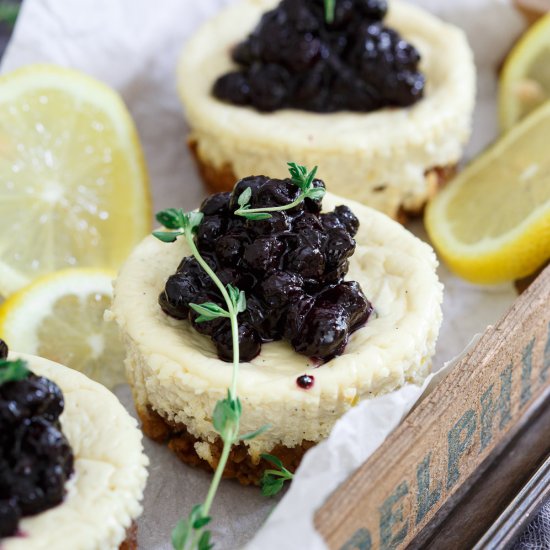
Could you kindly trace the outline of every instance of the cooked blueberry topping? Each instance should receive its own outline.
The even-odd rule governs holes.
[[[387,11],[387,2],[383,0],[336,0],[333,22],[325,21],[324,0],[283,0],[276,8],[264,14],[255,30],[242,42],[235,46],[231,55],[240,68],[217,79],[212,92],[217,98],[241,106],[251,106],[261,111],[269,112],[284,108],[293,108],[318,112],[331,112],[343,110],[367,112],[386,107],[408,107],[423,97],[425,78],[419,70],[420,54],[394,30],[385,26],[383,20]]]
[[[8,347],[6,343],[1,338],[0,341],[0,360],[6,359],[8,355]]]
[[[64,399],[60,389],[52,380],[29,373],[26,378],[2,383],[0,389],[0,538],[16,534],[19,520],[24,516],[35,515],[60,503],[63,499],[66,481],[73,472],[73,455],[68,442],[62,432],[59,417],[64,407]],[[6,358],[7,346],[2,342],[0,357]]]
[[[249,361],[259,354],[262,343],[284,338],[300,353],[325,361],[342,353],[351,333],[367,321],[372,308],[357,282],[344,281],[355,246],[354,236],[359,228],[359,221],[348,207],[339,206],[333,212],[320,214],[321,201],[305,199],[289,210],[272,212],[270,219],[246,219],[233,213],[239,208],[238,198],[247,188],[251,189],[250,205],[254,208],[288,205],[296,199],[301,191],[289,180],[280,180],[260,176],[245,178],[237,182],[232,193],[220,193],[205,200],[200,208],[204,216],[195,236],[195,242],[200,253],[224,285],[232,285],[246,293],[247,309],[238,315],[240,351],[240,361]],[[233,359],[230,320],[222,317],[206,322],[196,322],[199,315],[189,305],[209,302],[224,307],[223,297],[194,257],[185,257],[175,273],[169,277],[158,301],[165,313],[178,319],[188,319],[197,331],[212,338],[221,359],[229,362]],[[314,187],[324,187],[322,180],[314,180]],[[220,236],[217,227],[225,228]]]
[[[310,375],[305,374],[300,376],[299,376],[296,381],[297,385],[301,388],[303,389],[307,389],[311,388],[314,384],[314,377]]]

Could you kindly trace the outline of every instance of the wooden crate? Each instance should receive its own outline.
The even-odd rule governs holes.
[[[451,548],[470,548],[481,538],[496,520],[495,527],[507,525],[510,534],[510,522],[506,523],[506,507],[533,472],[550,453],[550,298],[550,265],[517,300],[497,325],[489,328],[473,348],[388,438],[380,448],[341,486],[332,494],[315,516],[316,527],[332,550],[362,550],[412,547]],[[516,503],[516,517],[522,506]]]

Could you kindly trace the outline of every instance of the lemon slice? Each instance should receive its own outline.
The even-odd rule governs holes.
[[[41,277],[25,288],[13,295],[0,306],[0,338],[5,340],[12,350],[41,356],[73,368],[111,388],[125,381],[124,370],[124,349],[115,323],[104,322],[104,312],[110,306],[112,291],[112,281],[116,274],[110,271],[90,269],[69,269]]]
[[[499,100],[499,109],[500,123],[503,130],[508,130],[519,121],[550,98],[550,14],[547,14],[534,24],[522,37],[514,47],[508,56],[504,65],[500,79]]]
[[[550,157],[548,150],[550,131],[550,101],[531,114],[475,160],[429,203],[426,211],[425,222],[428,233],[437,250],[453,271],[472,282],[483,283],[496,283],[523,277],[533,272],[550,257]]]
[[[34,65],[0,77],[0,294],[8,295],[38,276],[68,267],[102,267],[115,269],[122,263],[132,248],[150,229],[151,212],[146,171],[136,131],[132,120],[120,97],[110,88],[78,72],[50,65]]]

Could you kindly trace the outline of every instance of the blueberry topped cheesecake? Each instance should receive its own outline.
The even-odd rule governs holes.
[[[433,250],[387,216],[358,203],[324,192],[325,184],[311,175],[307,195],[301,194],[294,178],[280,179],[254,175],[238,181],[232,190],[207,197],[196,214],[194,239],[177,238],[171,232],[155,233],[171,244],[164,243],[153,236],[146,238],[134,251],[121,270],[115,283],[112,313],[121,328],[127,348],[127,372],[145,433],[157,440],[167,442],[184,462],[215,469],[223,446],[211,418],[217,402],[225,396],[234,379],[230,362],[237,342],[241,361],[236,386],[242,405],[241,432],[251,432],[269,424],[267,432],[233,446],[224,474],[246,483],[256,483],[266,466],[260,454],[273,453],[289,468],[294,469],[307,449],[327,436],[338,417],[361,400],[392,391],[406,383],[422,381],[428,373],[441,320],[442,287],[435,272],[437,263]],[[230,321],[223,313],[224,301],[208,272],[212,273],[229,289],[240,289],[244,306],[238,309],[238,332],[233,339]],[[197,252],[204,263],[197,262]]]
[[[328,2],[314,0],[239,0],[206,24],[186,44],[179,63],[179,90],[191,131],[189,142],[205,182],[214,191],[230,191],[235,180],[256,172],[284,178],[284,165],[289,156],[298,156],[306,165],[318,165],[333,191],[376,208],[395,218],[419,211],[438,185],[449,177],[469,136],[475,92],[475,71],[470,48],[462,31],[413,6],[394,0],[335,0],[333,13],[327,13]]]
[[[135,520],[141,512],[140,502],[145,484],[147,460],[142,451],[140,434],[132,420],[115,397],[103,387],[75,371],[38,357],[7,353],[7,346],[0,340],[0,546],[4,550],[34,550],[49,548],[64,550],[137,549]]]

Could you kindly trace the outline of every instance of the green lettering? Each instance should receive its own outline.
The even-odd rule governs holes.
[[[418,486],[417,499],[417,503],[416,526],[420,523],[435,504],[437,503],[441,496],[441,482],[437,482],[436,486],[432,492],[430,492],[430,465],[431,453],[429,453],[417,467],[417,482]]]
[[[371,550],[372,545],[370,532],[364,528],[359,528],[353,535],[343,546],[341,546],[340,550]]]
[[[477,423],[475,411],[469,408],[448,433],[448,470],[446,486],[447,490],[451,489],[460,477],[459,465],[461,457],[472,443],[473,438]]]
[[[379,509],[380,513],[380,529],[381,549],[386,550],[394,550],[404,540],[407,534],[409,522],[407,520],[399,532],[393,536],[393,529],[396,524],[403,522],[403,509],[401,505],[395,510],[394,505],[402,498],[408,494],[408,486],[405,480],[396,489],[393,494],[388,497]]]
[[[543,368],[540,374],[541,381],[544,382],[547,380],[550,369],[550,322],[548,326],[548,331],[547,338],[544,350],[543,364]]]
[[[496,413],[500,412],[500,418],[499,429],[502,430],[511,419],[511,395],[512,373],[512,364],[509,364],[500,375],[501,384],[499,397],[496,404],[493,399],[493,391],[494,385],[491,385],[481,397],[481,433],[480,437],[481,443],[480,448],[480,452],[485,449],[492,439],[493,433],[493,424]]]
[[[520,401],[522,407],[531,399],[531,385],[532,363],[532,354],[535,341],[534,337],[525,348],[522,353],[522,368],[521,379],[522,385],[521,390]]]

